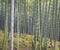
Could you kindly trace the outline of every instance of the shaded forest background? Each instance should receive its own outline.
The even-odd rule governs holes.
[[[60,1],[58,0],[59,1],[55,0],[56,1],[52,0],[49,0],[45,1],[47,0],[43,0],[40,2],[39,0],[39,4],[37,1],[31,0],[33,1],[27,0],[23,1],[25,0],[20,0],[19,6],[20,4],[19,8],[20,6],[19,11],[18,13],[18,6],[17,8],[18,2],[17,4],[16,0],[15,1],[16,5],[15,3],[15,10],[14,23],[14,32],[17,32],[17,26],[18,18],[17,20],[18,14],[20,14],[19,17],[19,21],[20,25],[19,23],[20,27],[19,25],[20,31],[20,33],[25,33],[23,32],[32,34],[34,29],[35,30],[36,30],[37,33],[40,33],[40,29],[42,34],[43,34],[44,37],[44,33],[48,33],[50,37],[50,34],[52,34],[58,37],[60,36],[58,35],[60,32],[60,31],[57,30],[60,30],[60,13],[59,15],[60,11],[60,7],[59,4],[60,6]],[[6,5],[5,0],[1,0],[0,3],[0,29],[5,30],[6,24],[6,20],[7,22],[7,26],[9,33],[11,29],[11,1],[9,0],[7,4]],[[41,30],[40,28],[41,26]],[[8,11],[5,11],[6,10]]]

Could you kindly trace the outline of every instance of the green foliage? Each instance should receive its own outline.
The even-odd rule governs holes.
[[[34,46],[34,36],[33,35],[25,34],[20,34],[19,41],[19,49],[22,50],[23,50],[24,46],[26,50],[27,48],[29,50],[28,48],[30,48],[30,50],[31,50]],[[2,47],[2,44],[5,46],[5,44],[2,43],[4,42],[6,42],[2,40],[4,40],[4,32],[0,30],[0,47]],[[48,43],[47,47],[49,47],[46,49],[51,50],[55,49],[54,48],[54,40],[52,40],[52,48],[50,45],[50,39],[48,37],[47,45]],[[14,35],[14,48],[17,48],[17,42],[18,40],[16,35],[18,34],[16,32]],[[39,50],[40,48],[40,42],[38,40],[36,44],[36,49]],[[44,40],[43,38],[42,46],[42,50],[45,50],[46,47],[44,45]],[[56,43],[56,50],[59,50],[58,46],[59,44],[58,40]],[[11,33],[9,36],[9,40],[7,41],[11,41]],[[32,46],[32,44],[33,44],[33,45]]]

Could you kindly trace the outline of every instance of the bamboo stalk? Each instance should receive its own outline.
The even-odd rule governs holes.
[[[6,3],[5,2],[6,6],[5,8],[6,12],[6,24],[5,29],[6,33],[5,31],[6,36],[5,34],[6,38],[6,50],[8,50],[8,46],[7,48],[8,44],[8,0],[5,1]]]
[[[12,37],[11,42],[11,50],[13,50],[14,46],[14,0],[11,0],[11,33]]]
[[[19,36],[20,30],[19,23],[20,25],[19,19],[20,15],[19,14],[19,0],[16,0],[17,4],[17,10],[18,8],[17,13],[18,13],[17,16],[17,40],[18,38],[17,46],[17,50],[19,50]]]
[[[56,19],[57,13],[57,7],[58,1],[57,0],[53,0],[54,12],[54,22],[53,20],[54,23],[52,24],[56,23]],[[54,50],[56,50],[56,26],[55,24],[54,35]]]
[[[44,44],[45,50],[47,50],[47,0],[45,2],[45,23],[44,34],[45,32],[44,37]]]

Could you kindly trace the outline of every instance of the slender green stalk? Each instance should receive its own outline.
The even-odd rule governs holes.
[[[5,7],[6,11],[6,24],[5,29],[6,33],[5,31],[6,36],[5,34],[6,38],[6,50],[8,50],[8,46],[7,48],[8,44],[8,0],[6,0],[6,9]]]
[[[41,29],[40,27],[41,33],[40,31],[41,35],[41,42],[43,42],[44,30],[44,22],[45,10],[45,5],[44,0],[43,1],[41,4],[42,4],[41,16],[40,20],[41,24],[40,22],[41,27],[40,25]],[[42,45],[42,44],[41,43],[41,45]],[[43,49],[43,48],[42,47],[42,49]]]
[[[52,16],[50,16],[51,4],[51,0],[50,0],[48,4],[49,4],[48,9],[47,16],[48,18],[47,23],[48,21],[47,26],[49,25],[51,25],[51,24],[50,20],[52,19],[48,19]],[[50,37],[48,35],[50,35],[51,36],[49,31],[49,27],[48,26],[47,31],[47,37]],[[50,36],[51,42],[51,47],[52,45],[52,40]],[[50,27],[51,27],[52,26],[50,26]]]
[[[47,9],[46,20],[47,20],[46,23],[46,32],[47,36],[46,34],[46,39],[48,39],[48,37],[49,31],[48,33],[49,28],[49,26],[48,28],[49,24],[50,20],[49,21],[50,15],[49,17],[50,13],[50,8],[51,0],[49,2],[46,0],[47,4]],[[48,50],[48,45],[46,43],[46,50]],[[47,40],[46,41],[47,43]]]
[[[1,0],[1,15],[3,15],[3,0]]]
[[[58,1],[57,0],[53,0],[54,12],[54,22],[53,20],[54,23],[53,24],[56,23],[56,19],[57,13],[57,7]],[[54,50],[56,50],[56,24],[55,24],[54,35]]]
[[[37,4],[36,6],[37,0],[34,0],[33,10],[33,14],[34,22],[33,20],[34,24],[33,27],[34,39],[34,46],[33,50],[36,50],[36,40],[37,36],[36,27],[37,24],[36,23],[37,12],[36,14],[37,10]]]
[[[26,0],[24,0],[24,19],[25,27],[24,25],[25,29],[25,33],[27,33],[27,11],[26,7],[27,9]]]
[[[45,2],[45,23],[44,34],[45,32],[44,37],[44,44],[45,50],[47,50],[47,0]]]
[[[16,0],[17,4],[16,2],[17,6],[17,10],[18,8],[17,13],[18,13],[17,16],[17,40],[18,38],[17,46],[17,50],[19,50],[19,36],[20,30],[19,23],[20,25],[19,19],[20,15],[19,14],[19,2],[21,1],[17,0]]]
[[[39,33],[40,37],[40,50],[42,50],[42,35],[41,28],[42,30],[41,25],[42,20],[40,19],[42,19],[41,12],[41,0],[38,0],[38,2],[40,2],[38,7],[40,8],[38,8],[40,12],[39,11],[40,16],[39,14],[40,20],[40,35]]]
[[[1,14],[1,1],[3,0],[0,0],[0,16]]]
[[[58,23],[58,29],[59,41],[59,50],[60,50],[60,27],[59,29],[60,25],[60,22],[59,24],[60,20],[59,21],[60,17],[60,7],[59,5],[59,9],[58,18],[59,22]]]

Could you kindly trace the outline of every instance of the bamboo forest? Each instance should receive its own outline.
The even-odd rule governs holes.
[[[60,50],[60,0],[0,0],[0,50]]]

